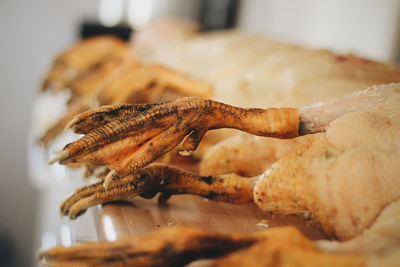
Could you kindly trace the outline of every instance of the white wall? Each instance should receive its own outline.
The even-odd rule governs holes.
[[[350,52],[380,60],[393,60],[398,56],[400,35],[400,1],[396,0],[243,0],[239,23],[241,29],[265,35],[272,38],[319,48],[328,48],[340,52],[346,53]]]
[[[44,0],[0,0],[0,124],[0,224],[7,228],[16,242],[16,254],[11,266],[29,266],[33,261],[32,237],[35,219],[35,202],[38,196],[34,189],[30,186],[27,172],[26,147],[27,133],[30,121],[31,103],[40,81],[52,57],[75,40],[77,23],[85,16],[93,16],[97,14],[97,0],[87,0],[83,1],[75,0],[66,1]],[[53,216],[58,216],[56,209]]]

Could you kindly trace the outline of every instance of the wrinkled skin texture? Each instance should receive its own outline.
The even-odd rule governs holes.
[[[189,153],[196,149],[205,133],[209,130],[223,128],[233,128],[257,135],[284,138],[291,138],[298,135],[299,115],[297,110],[288,108],[274,109],[243,109],[200,98],[183,98],[171,102],[156,104],[106,106],[83,113],[74,119],[69,126],[78,133],[87,134],[77,141],[67,145],[52,161],[59,161],[63,164],[79,162],[94,165],[105,165],[112,170],[106,177],[105,186],[109,185],[112,181],[134,173],[147,165],[163,154],[171,150],[183,141],[180,150],[185,154]]]
[[[136,172],[110,184],[106,190],[102,181],[79,189],[61,204],[61,213],[73,220],[88,208],[94,205],[111,201],[122,200],[129,200],[136,196],[140,196],[146,198],[151,198],[160,192],[160,200],[164,201],[174,194],[194,194],[208,198],[212,200],[221,201],[239,204],[248,203],[253,201],[252,189],[255,183],[250,179],[244,179],[234,174],[215,176],[202,176],[170,165],[159,163],[154,163]]]
[[[342,240],[346,240],[357,236],[370,226],[385,207],[400,197],[399,192],[400,187],[398,159],[400,155],[398,119],[392,120],[375,113],[356,112],[342,117],[334,122],[327,130],[326,134],[316,134],[314,140],[277,162],[258,182],[255,192],[256,203],[263,209],[285,214],[289,214],[301,212],[312,214],[328,233]]]

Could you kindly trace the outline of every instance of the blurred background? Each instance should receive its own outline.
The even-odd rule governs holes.
[[[41,80],[55,55],[81,38],[104,32],[115,34],[125,39],[129,39],[131,33],[144,27],[152,20],[161,17],[180,17],[198,22],[205,31],[236,27],[241,30],[251,32],[271,38],[310,47],[331,49],[343,53],[354,53],[374,59],[385,61],[400,61],[400,1],[396,0],[278,0],[107,0],[65,1],[43,0],[1,0],[0,5],[0,27],[1,31],[0,54],[0,115],[1,121],[0,144],[0,266],[36,266],[34,254],[43,244],[57,238],[46,230],[53,218],[58,217],[57,204],[46,198],[46,188],[37,184],[28,171],[27,147],[34,100]]]

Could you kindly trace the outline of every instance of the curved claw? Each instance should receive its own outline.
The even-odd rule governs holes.
[[[154,197],[157,193],[161,193],[163,198],[175,194],[194,194],[218,201],[222,201],[239,204],[250,203],[253,198],[253,180],[240,177],[234,174],[221,176],[201,176],[166,164],[156,163],[146,167],[135,174],[127,176],[119,180],[109,184],[108,189],[100,182],[80,188],[76,191],[60,205],[60,211],[62,215],[69,216],[70,219],[75,219],[88,208],[95,205],[120,200],[130,200],[136,196],[141,196],[147,198]]]
[[[184,156],[188,156],[195,150],[196,150],[200,143],[202,139],[206,132],[206,130],[202,129],[198,130],[193,130],[183,141],[180,148],[179,153],[180,155]]]
[[[48,164],[52,165],[53,164],[57,162],[62,161],[68,158],[69,156],[69,152],[65,150],[62,150],[58,152],[57,151],[56,156],[55,156],[51,159],[49,160]]]
[[[298,135],[299,114],[297,110],[289,108],[273,109],[243,109],[205,99],[193,97],[188,97],[165,103],[144,105],[117,105],[98,108],[78,115],[72,123],[71,127],[81,133],[87,133],[84,137],[65,146],[63,150],[53,161],[58,161],[62,164],[77,162],[95,165],[105,165],[113,171],[109,176],[107,185],[113,180],[118,179],[134,173],[152,162],[162,155],[170,151],[184,140],[181,151],[192,151],[196,149],[206,131],[221,128],[235,128],[255,135],[270,136],[282,138],[290,138]]]
[[[61,203],[60,210],[61,215],[67,216],[71,219],[75,219],[86,211],[86,209],[92,206],[109,202],[121,200],[126,200],[144,191],[145,183],[150,183],[150,180],[146,181],[144,175],[132,176],[126,177],[118,182],[114,183],[107,189],[103,186],[103,182],[100,182],[77,189],[71,196]]]
[[[117,104],[115,105],[110,105],[104,106],[94,109],[83,112],[76,116],[67,124],[66,129],[72,129],[76,133],[82,134],[86,134],[110,122],[120,119],[137,115],[142,112],[146,111],[156,106],[158,104]]]

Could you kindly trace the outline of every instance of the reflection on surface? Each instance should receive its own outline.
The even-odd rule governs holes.
[[[72,234],[71,230],[69,226],[65,224],[63,224],[62,226],[61,224],[60,230],[61,244],[64,246],[71,246],[72,242]]]
[[[198,197],[190,195],[180,195],[171,197],[166,206],[159,205],[156,199],[147,200],[138,197],[133,200],[133,205],[119,202],[100,206],[94,212],[95,220],[104,223],[97,225],[97,233],[99,240],[114,240],[118,237],[147,234],[162,227],[181,226],[185,226],[198,227],[215,232],[226,233],[249,233],[263,230],[267,227],[273,227],[291,225],[295,226],[308,237],[315,240],[326,237],[315,225],[301,217],[291,216],[279,216],[262,212],[255,204],[241,205],[235,205],[211,201]]]
[[[48,249],[56,245],[56,236],[51,232],[47,231],[43,233],[41,237],[41,248],[39,249],[43,250]]]
[[[108,241],[115,241],[117,238],[117,234],[113,224],[112,219],[108,216],[103,216],[102,220],[103,222],[103,227],[105,236]]]

